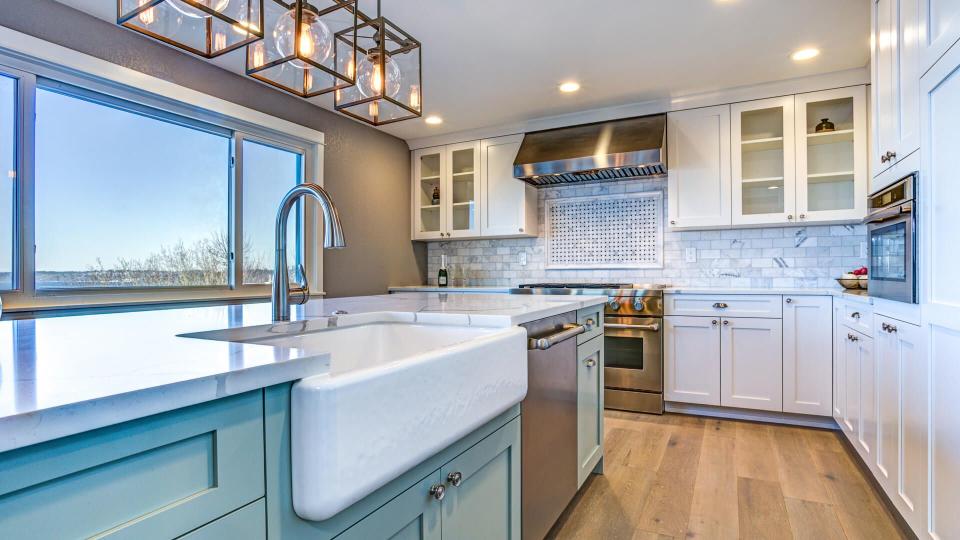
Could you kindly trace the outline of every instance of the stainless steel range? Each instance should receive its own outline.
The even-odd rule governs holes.
[[[662,337],[663,291],[667,286],[660,284],[588,284],[539,283],[521,285],[516,289],[511,289],[511,294],[586,295],[600,295],[608,297],[604,311],[605,401],[606,408],[658,414],[663,414],[663,342]]]

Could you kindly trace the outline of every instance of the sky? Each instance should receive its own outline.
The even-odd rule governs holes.
[[[97,264],[99,258],[108,269],[120,258],[143,258],[181,240],[186,245],[228,230],[229,159],[232,142],[229,138],[142,116],[38,88],[36,126],[36,264],[39,271],[84,270]],[[274,217],[281,197],[300,177],[300,158],[297,154],[247,141],[243,150],[246,166],[244,189],[245,235],[272,267]],[[12,170],[12,80],[0,75],[0,171]],[[10,263],[12,184],[4,179],[0,208],[0,272],[8,271]]]

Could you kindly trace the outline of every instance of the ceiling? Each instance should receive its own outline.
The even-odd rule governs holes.
[[[425,114],[438,114],[445,122],[433,127],[419,118],[380,128],[405,140],[484,127],[518,123],[534,119],[605,107],[862,67],[869,62],[870,0],[493,0],[382,0],[384,14],[423,43],[423,98]],[[104,19],[114,21],[116,0],[57,0]],[[242,74],[244,62],[243,52],[236,51],[212,61],[222,67]],[[821,55],[802,64],[791,61],[790,52],[803,47],[818,47]],[[579,81],[583,88],[575,94],[560,94],[558,84],[569,79]],[[321,107],[333,109],[330,95],[312,99]],[[361,0],[361,9],[369,13],[376,12],[372,0]]]

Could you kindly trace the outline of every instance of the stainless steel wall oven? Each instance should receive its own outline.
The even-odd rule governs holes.
[[[917,303],[917,266],[916,196],[917,174],[913,173],[871,196],[869,202],[869,214],[864,221],[867,225],[869,242],[868,275],[868,295],[909,303]]]

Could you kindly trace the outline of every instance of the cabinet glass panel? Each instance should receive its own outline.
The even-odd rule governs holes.
[[[475,228],[476,217],[475,184],[477,177],[477,172],[475,168],[475,159],[473,148],[453,151],[451,155],[451,180],[453,216],[452,225],[452,230],[470,230]]]
[[[439,232],[441,225],[441,199],[442,195],[441,176],[441,155],[438,153],[420,156],[419,198],[420,214],[419,224],[420,232]]]
[[[806,177],[808,210],[813,211],[846,210],[855,208],[855,192],[854,171],[855,167],[853,97],[807,103],[806,118],[807,172]]]
[[[745,215],[784,213],[784,158],[783,107],[777,107],[741,112],[741,144],[742,188],[741,192],[742,212]]]

